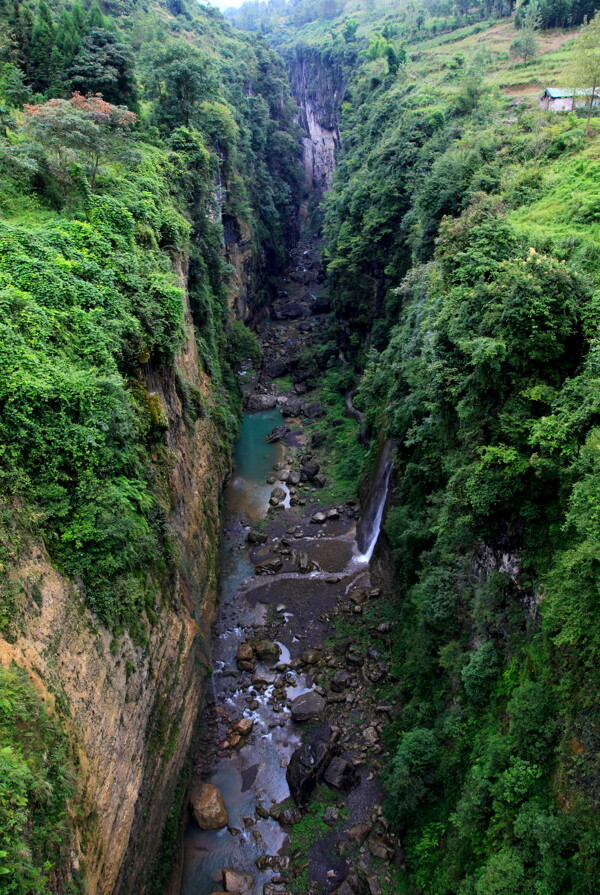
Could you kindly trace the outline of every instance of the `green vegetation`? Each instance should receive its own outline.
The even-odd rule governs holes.
[[[210,10],[188,12],[184,21],[167,13],[161,19],[136,6],[105,17],[96,5],[63,9],[42,3],[37,9],[8,1],[0,4],[0,23],[7,38],[0,48],[4,135],[0,142],[0,302],[2,306],[0,451],[2,456],[1,491],[33,506],[44,521],[47,548],[65,573],[82,581],[90,604],[106,624],[129,627],[142,641],[176,561],[161,482],[169,466],[164,431],[170,426],[167,409],[145,383],[147,371],[169,371],[184,338],[184,294],[174,269],[189,257],[189,297],[202,364],[210,379],[210,396],[177,375],[176,382],[188,428],[208,414],[217,425],[226,453],[236,430],[239,401],[233,368],[246,358],[258,361],[257,340],[237,322],[229,323],[224,243],[246,226],[257,253],[272,270],[283,260],[299,186],[292,109],[280,61],[260,41],[237,34]]]
[[[363,56],[351,78],[342,107],[341,126],[344,149],[325,211],[326,259],[340,342],[362,379],[354,405],[363,410],[373,440],[391,436],[398,446],[392,506],[384,526],[395,575],[393,663],[399,712],[386,734],[393,756],[387,773],[388,815],[402,832],[407,855],[406,891],[439,895],[595,893],[600,843],[597,809],[598,663],[600,644],[595,608],[598,599],[597,532],[598,373],[596,344],[600,266],[597,202],[599,127],[586,108],[561,116],[539,111],[527,102],[514,106],[496,91],[506,58],[474,49],[464,58],[454,49],[472,38],[463,30],[452,45],[448,38],[420,44],[419,57],[393,71],[385,57]],[[542,56],[528,64],[536,80],[550,63]],[[579,50],[576,42],[560,63],[567,72]]]
[[[70,803],[75,791],[73,771],[64,737],[59,725],[24,673],[14,665],[8,668],[0,666],[0,890],[7,895],[41,895],[50,891],[75,893],[81,890],[75,881],[65,879],[63,869],[70,847]]]
[[[0,632],[12,642],[25,632],[27,600],[37,598],[34,583],[22,589],[18,572],[27,546],[42,539],[53,563],[75,586],[100,622],[112,629],[114,651],[125,629],[144,647],[161,607],[170,604],[179,564],[169,476],[187,437],[211,446],[215,480],[224,475],[239,422],[240,395],[235,373],[241,363],[260,361],[258,342],[240,322],[229,319],[234,269],[228,264],[233,243],[242,246],[249,291],[260,302],[294,235],[301,184],[297,132],[283,63],[259,38],[235,32],[215,10],[184,2],[59,2],[0,0],[0,572]],[[19,673],[0,670],[0,827],[0,890],[7,895],[70,893],[73,884],[67,802],[73,793],[59,724],[36,701]],[[167,760],[175,748],[180,719],[166,715],[160,696],[149,724],[149,749]],[[206,556],[207,586],[216,566],[213,553]],[[206,505],[205,536],[217,525]],[[200,362],[196,376],[190,342],[195,338]]]

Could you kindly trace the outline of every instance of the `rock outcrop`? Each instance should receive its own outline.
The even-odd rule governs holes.
[[[20,592],[19,633],[10,643],[0,638],[0,662],[7,664],[13,661],[28,671],[51,705],[60,694],[61,718],[71,738],[78,765],[80,820],[71,849],[73,866],[85,865],[86,895],[141,891],[149,878],[168,812],[172,807],[176,786],[187,756],[203,693],[204,669],[209,669],[207,645],[217,587],[212,545],[218,541],[220,487],[227,471],[227,461],[218,449],[219,436],[208,416],[186,424],[178,383],[189,383],[208,399],[210,382],[201,372],[188,302],[185,309],[186,340],[173,366],[165,370],[139,369],[139,385],[163,411],[165,423],[165,457],[157,458],[155,474],[164,496],[165,521],[172,533],[176,559],[172,572],[155,583],[160,596],[151,618],[144,619],[145,643],[123,632],[118,638],[101,624],[88,607],[76,581],[69,581],[53,566],[41,540],[30,534],[21,552],[22,561],[11,570],[11,578]],[[186,265],[180,260],[177,269],[182,286],[187,282]]]

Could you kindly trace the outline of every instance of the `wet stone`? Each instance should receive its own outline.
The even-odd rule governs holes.
[[[222,872],[223,884],[224,888],[227,893],[236,893],[236,895],[252,895],[254,884],[254,878],[248,873],[225,868]]]
[[[267,640],[259,640],[254,643],[253,646],[257,656],[262,661],[272,663],[276,662],[280,659],[281,650],[278,644],[273,641]]]
[[[325,699],[319,694],[313,691],[297,696],[291,703],[292,720],[299,722],[305,722],[311,720],[319,720],[322,715],[325,708]]]

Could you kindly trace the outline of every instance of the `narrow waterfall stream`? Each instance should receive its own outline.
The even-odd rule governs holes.
[[[227,826],[215,831],[203,830],[190,818],[185,834],[181,895],[211,895],[227,888],[223,870],[236,871],[244,895],[286,895],[290,890],[297,856],[289,855],[288,826],[279,806],[292,807],[286,770],[308,727],[292,717],[294,699],[306,693],[318,694],[323,707],[310,736],[331,737],[332,726],[349,714],[368,668],[351,667],[347,695],[326,690],[333,669],[345,663],[328,652],[335,614],[363,610],[351,602],[356,593],[377,594],[371,587],[367,564],[379,532],[391,467],[391,447],[379,461],[373,496],[377,505],[367,513],[365,548],[355,542],[358,509],[354,502],[338,506],[323,504],[312,481],[287,486],[290,468],[298,468],[310,454],[305,421],[298,416],[282,416],[281,408],[296,397],[279,393],[278,404],[271,410],[245,413],[235,450],[234,471],[225,493],[219,605],[213,643],[212,675],[201,743],[194,764],[194,781],[211,783],[221,791],[227,813]],[[377,776],[359,746],[352,760],[350,736],[343,738],[338,752],[356,765],[356,787],[344,797],[343,823],[365,822],[382,795]],[[347,876],[349,865],[344,853],[326,841],[311,863],[310,878],[321,895]],[[311,329],[295,321],[265,323],[259,332],[265,346],[295,343],[300,348]],[[378,680],[386,673],[376,649],[368,671]],[[289,430],[278,443],[267,443],[267,434],[284,423]],[[267,512],[274,486],[286,492],[277,509]],[[254,649],[252,663],[238,662],[240,644]],[[240,737],[235,727],[243,718],[252,731]],[[264,386],[253,384],[257,394],[264,394]],[[269,387],[278,395],[276,382]]]
[[[394,461],[393,457],[394,451],[392,442],[386,441],[382,446],[379,456],[372,488],[367,505],[358,525],[357,538],[357,545],[360,552],[357,558],[358,562],[370,562],[380,533],[383,514],[387,498],[390,478]]]

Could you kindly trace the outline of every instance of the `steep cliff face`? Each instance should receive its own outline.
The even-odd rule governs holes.
[[[341,145],[338,121],[339,109],[345,89],[345,77],[341,64],[329,61],[318,49],[301,46],[286,57],[292,93],[299,106],[299,122],[306,135],[302,138],[303,152],[303,161],[306,174],[307,189],[310,196],[317,200],[329,189],[335,165],[335,156]]]
[[[28,670],[41,692],[58,708],[73,745],[79,777],[79,807],[71,853],[71,866],[84,871],[86,895],[145,892],[156,850],[197,719],[208,662],[208,639],[216,590],[215,556],[218,537],[218,499],[227,464],[214,423],[208,417],[187,423],[181,397],[182,383],[197,388],[207,404],[210,400],[208,381],[199,371],[196,341],[186,296],[185,320],[186,340],[172,368],[140,376],[141,383],[164,412],[166,461],[162,457],[155,470],[164,495],[164,506],[177,546],[176,568],[155,610],[146,645],[135,644],[125,632],[119,639],[101,625],[87,607],[76,583],[68,581],[53,567],[42,543],[31,537],[20,552],[23,558],[10,572],[22,595],[20,627],[14,642],[0,641],[0,662],[14,662]],[[177,266],[182,286],[186,280],[186,265],[182,259]]]

